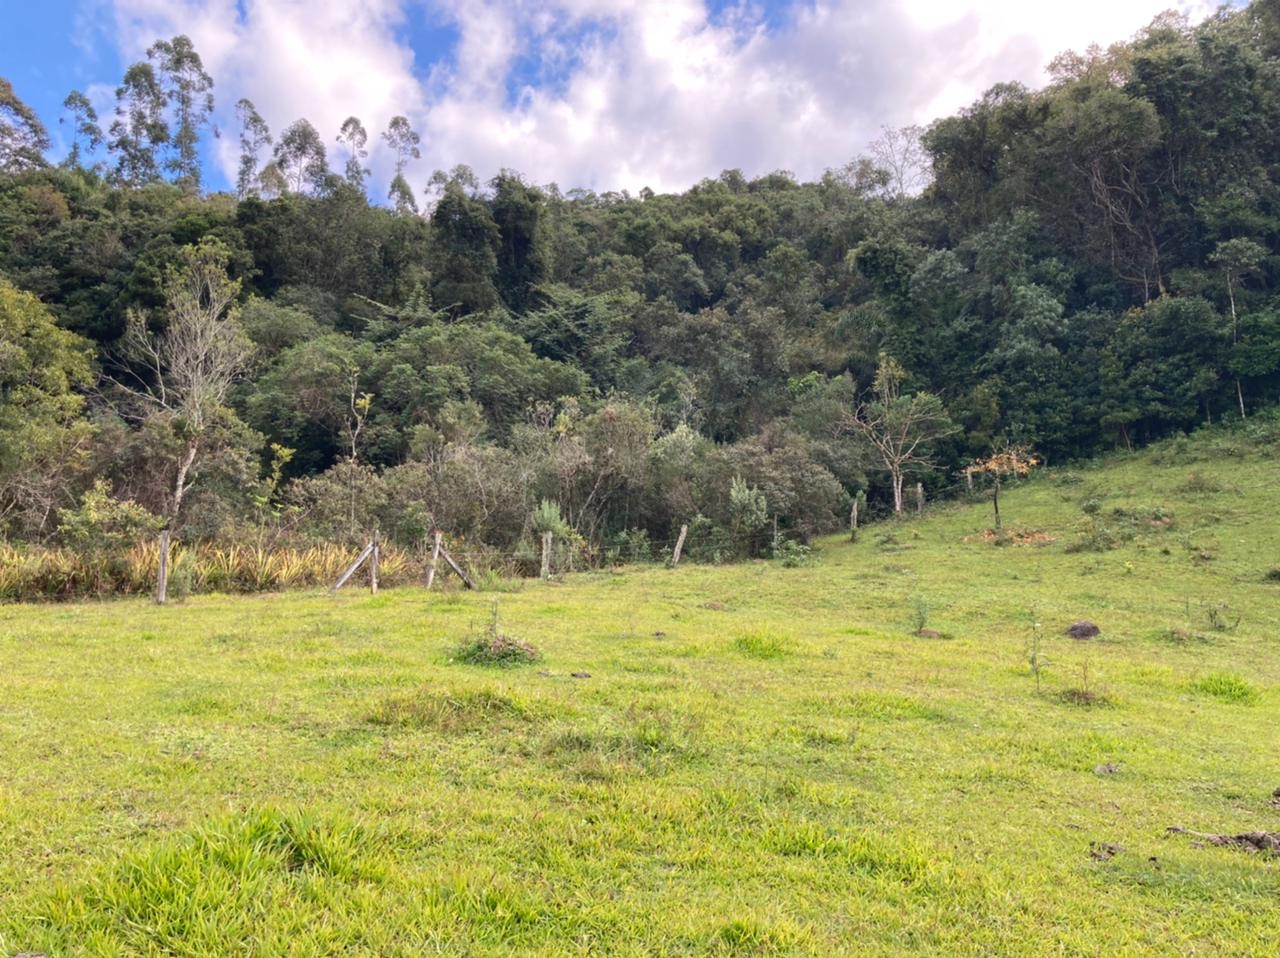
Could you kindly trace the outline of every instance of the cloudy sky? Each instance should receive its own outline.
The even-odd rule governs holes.
[[[807,179],[860,153],[882,124],[922,123],[958,109],[997,80],[1043,83],[1045,67],[1057,52],[1127,38],[1167,7],[1200,18],[1216,5],[1204,0],[1075,0],[1071,4],[1012,0],[770,0],[761,4],[695,0],[0,0],[7,9],[0,25],[0,70],[48,122],[56,139],[60,101],[71,88],[85,89],[107,109],[122,70],[156,38],[185,32],[192,38],[216,84],[221,141],[208,146],[215,188],[234,174],[236,129],[231,107],[243,95],[253,100],[274,131],[305,115],[331,143],[344,117],[355,114],[375,133],[396,113],[406,114],[423,137],[423,158],[409,173],[415,188],[424,185],[432,170],[466,162],[484,178],[507,166],[536,182],[597,189],[678,189],[734,166],[752,175],[785,168]],[[371,160],[377,183],[385,183],[390,157],[376,149]]]

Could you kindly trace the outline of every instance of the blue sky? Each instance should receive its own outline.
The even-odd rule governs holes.
[[[1047,62],[1060,50],[1126,39],[1168,5],[1170,0],[1079,0],[1067,6],[1008,0],[774,0],[764,3],[688,0],[0,0],[7,7],[0,33],[0,69],[60,140],[61,101],[72,88],[86,90],[109,122],[112,90],[124,70],[156,37],[190,34],[214,79],[223,139],[205,144],[211,186],[225,185],[236,160],[235,101],[248,96],[276,131],[305,115],[331,143],[344,117],[359,115],[375,139],[393,114],[406,114],[423,136],[423,159],[408,171],[415,188],[424,185],[432,170],[466,162],[485,178],[504,166],[562,187],[679,189],[733,166],[753,175],[783,168],[809,178],[859,155],[882,126],[924,122],[963,106],[997,80],[1043,83]],[[391,157],[376,147],[370,160],[380,189],[387,179]],[[1172,5],[1197,18],[1212,10],[1208,0],[1172,0]]]

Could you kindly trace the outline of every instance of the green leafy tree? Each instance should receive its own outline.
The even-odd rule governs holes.
[[[873,385],[874,398],[860,402],[842,417],[842,427],[868,444],[889,474],[895,514],[901,515],[904,507],[903,485],[908,469],[929,470],[933,468],[929,445],[953,433],[954,428],[940,399],[927,391],[906,395],[901,389],[907,373],[892,357],[882,354]]]
[[[397,115],[391,120],[387,130],[382,134],[382,138],[395,154],[395,176],[402,176],[409,160],[421,158],[420,144],[421,139],[419,134],[413,130],[407,118],[402,115]]]
[[[0,76],[0,171],[12,174],[46,166],[44,155],[50,145],[47,130],[34,111],[17,96],[10,81]]]
[[[442,194],[431,215],[434,260],[432,266],[432,300],[446,308],[464,313],[481,312],[497,305],[500,299],[496,288],[497,270],[497,255],[500,233],[487,205],[466,190],[468,170],[462,175],[456,174],[446,180]]]
[[[160,179],[159,149],[170,142],[170,132],[164,113],[167,100],[151,63],[139,62],[129,67],[120,86],[116,88],[115,118],[110,127],[107,147],[116,160],[111,176],[118,185],[138,187]]]
[[[147,50],[147,56],[157,65],[164,84],[164,95],[173,112],[171,147],[173,151],[165,165],[174,175],[176,183],[189,193],[200,192],[201,170],[198,152],[201,130],[209,125],[214,108],[213,83],[190,39],[183,34],[168,40],[158,40]]]
[[[88,99],[81,91],[72,91],[64,100],[63,107],[69,112],[72,130],[72,145],[65,160],[67,167],[78,168],[83,167],[86,153],[91,154],[102,146],[104,137],[98,122],[98,114]]]
[[[242,199],[255,195],[267,185],[276,186],[276,184],[265,184],[259,170],[259,154],[265,148],[271,146],[272,140],[268,126],[252,102],[243,97],[236,105],[236,114],[241,126],[239,139],[240,149],[240,158],[237,177],[237,195]],[[279,188],[270,192],[279,193]]]
[[[399,114],[392,118],[388,128],[381,136],[395,154],[394,176],[390,185],[388,196],[396,212],[402,214],[417,213],[418,209],[412,190],[404,176],[404,172],[409,160],[421,158],[420,143],[420,135],[413,130],[407,118]]]
[[[274,146],[274,161],[289,190],[294,193],[318,193],[324,190],[328,174],[325,147],[314,126],[305,119],[299,119],[286,128]]]
[[[336,141],[347,145],[348,155],[344,170],[344,177],[347,183],[363,193],[365,189],[365,181],[371,172],[363,165],[368,156],[367,144],[368,135],[364,126],[356,116],[350,116],[342,124]]]
[[[37,298],[0,278],[0,525],[30,535],[44,535],[56,508],[70,500],[74,485],[85,465],[91,428],[81,417],[84,401],[81,391],[93,382],[89,343],[58,327],[53,315]]]
[[[768,523],[768,504],[764,494],[739,476],[734,476],[729,486],[728,509],[730,528],[740,555],[750,555],[754,551],[755,539]]]

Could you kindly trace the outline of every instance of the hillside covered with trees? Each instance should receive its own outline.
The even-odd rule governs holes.
[[[159,42],[121,78],[114,115],[98,117],[86,95],[71,93],[64,118],[37,118],[0,77],[0,534],[12,541],[75,544],[167,525],[186,541],[232,539],[249,529],[276,542],[360,540],[372,530],[408,546],[440,527],[455,537],[512,551],[551,528],[592,554],[657,549],[689,522],[692,549],[708,556],[758,551],[766,525],[803,538],[841,525],[860,492],[878,509],[894,509],[902,476],[937,496],[956,486],[963,466],[1011,443],[1056,463],[1265,409],[1280,398],[1280,3],[1263,0],[1194,25],[1164,16],[1128,44],[1059,57],[1045,90],[1005,84],[925,130],[886,131],[864,156],[809,183],[782,172],[751,179],[731,169],[678,195],[568,192],[504,171],[485,183],[463,166],[411,184],[404,174],[420,143],[404,116],[377,131],[353,116],[339,131],[318,131],[304,119],[271,131],[248,100],[238,103],[241,161],[235,193],[205,192],[198,145],[210,135],[215,86],[186,37]],[[896,474],[866,430],[877,423],[920,439]],[[376,136],[400,158],[388,194],[373,189],[365,161]],[[51,160],[47,121],[75,132],[69,155]]]

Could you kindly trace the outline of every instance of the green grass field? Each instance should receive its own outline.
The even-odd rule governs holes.
[[[1280,955],[1280,860],[1198,843],[1168,826],[1213,833],[1280,829],[1280,580],[1279,485],[1274,449],[1244,447],[1228,434],[1069,472],[1047,472],[1005,496],[1006,521],[1038,544],[996,546],[982,540],[989,504],[948,506],[921,520],[868,527],[857,544],[828,539],[808,568],[771,563],[585,574],[496,595],[399,589],[378,594],[202,597],[161,609],[140,601],[0,608],[0,953],[232,955],[601,955]],[[541,662],[502,670],[451,661],[450,647],[483,627],[497,598],[502,630],[541,649]],[[1095,525],[1121,542],[1109,551],[1071,551]],[[1076,618],[1095,620],[1103,635],[1082,643],[1061,634]],[[1034,621],[1041,623],[1040,678],[1029,667]],[[926,605],[932,639],[911,635]],[[1100,498],[1093,520],[1079,505]]]

